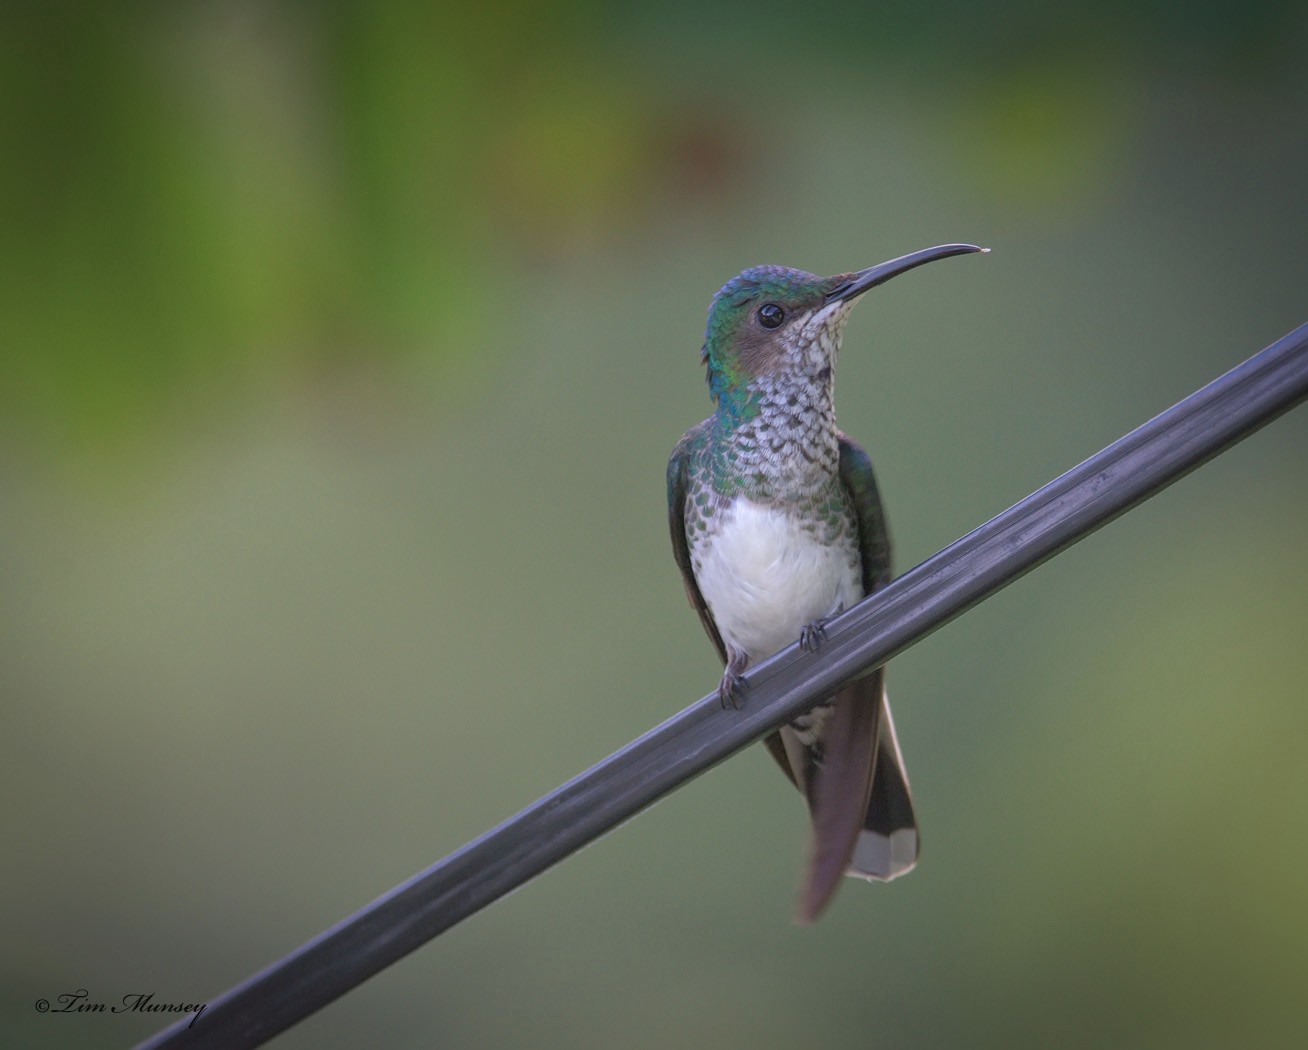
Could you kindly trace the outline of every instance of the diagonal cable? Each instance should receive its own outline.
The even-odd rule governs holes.
[[[790,720],[850,680],[882,664],[1042,563],[1308,398],[1308,328],[1305,324],[968,534],[831,622],[820,653],[804,654],[795,644],[750,671],[743,711],[724,710],[713,693],[213,1001],[192,1026],[188,1017],[140,1044],[140,1049],[256,1047],[339,997],[463,919],[501,897],[685,783]]]

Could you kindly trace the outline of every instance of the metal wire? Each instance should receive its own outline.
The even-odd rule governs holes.
[[[881,665],[1008,584],[1308,398],[1308,328],[1305,324],[924,562],[831,623],[820,653],[804,654],[794,645],[749,672],[743,710],[723,710],[714,692],[514,816],[211,1002],[192,1028],[185,1018],[139,1045],[143,1048],[242,1048],[260,1045],[721,761],[785,723],[851,679]]]

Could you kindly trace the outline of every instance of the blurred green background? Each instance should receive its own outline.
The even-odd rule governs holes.
[[[874,293],[850,322],[837,393],[841,424],[873,451],[903,570],[1308,318],[1308,84],[1301,75],[1308,16],[1287,3],[841,4],[807,10],[771,2],[450,6],[341,2],[5,5],[0,16],[0,625],[3,1046],[123,1046],[159,1027],[152,1017],[37,1016],[32,1003],[83,987],[102,1002],[145,991],[166,1002],[213,997],[713,688],[719,667],[682,593],[666,539],[663,469],[671,444],[709,409],[697,355],[710,294],[741,267],[767,261],[836,273],[946,240],[971,240],[995,251],[919,271]],[[889,887],[849,883],[816,928],[789,920],[806,841],[801,801],[759,748],[743,754],[284,1035],[289,1047],[1290,1046],[1307,1039],[1308,697],[1307,411],[1294,412],[895,661],[889,679],[926,841],[919,871]]]

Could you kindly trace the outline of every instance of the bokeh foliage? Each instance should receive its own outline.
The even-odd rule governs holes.
[[[797,131],[768,119],[778,70],[827,64],[855,85],[870,71],[894,71],[887,87],[949,98],[957,140],[978,155],[977,177],[988,192],[1029,200],[1053,193],[1061,204],[1094,192],[1134,122],[1131,82],[1156,71],[1221,77],[1236,90],[1274,89],[1299,23],[1292,3],[1120,3],[1054,10],[1042,4],[836,4],[801,19],[777,2],[608,9],[592,2],[545,6],[518,0],[471,7],[384,0],[374,3],[14,4],[0,14],[0,122],[4,135],[1,311],[9,375],[0,403],[57,442],[95,442],[144,425],[216,388],[221,395],[273,376],[334,366],[342,356],[464,358],[491,352],[500,297],[524,261],[582,240],[647,229],[669,198],[721,193]],[[762,148],[741,153],[751,133]]]

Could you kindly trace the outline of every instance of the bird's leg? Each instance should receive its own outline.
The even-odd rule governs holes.
[[[749,662],[747,654],[733,646],[728,645],[728,661],[719,685],[718,694],[723,709],[733,708],[738,710],[741,706],[740,699],[747,687],[742,675]]]
[[[799,641],[802,651],[816,653],[826,639],[826,625],[836,616],[844,610],[844,601],[838,601],[826,615],[805,625],[801,630]]]

